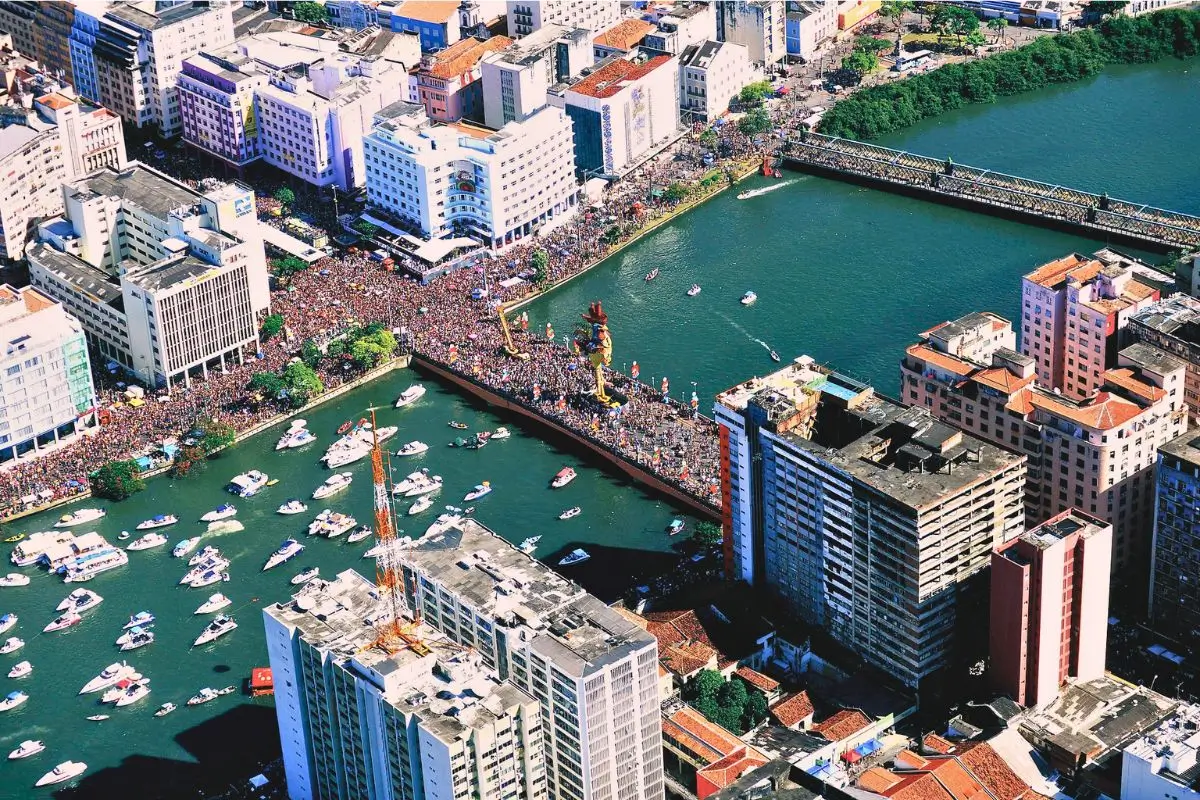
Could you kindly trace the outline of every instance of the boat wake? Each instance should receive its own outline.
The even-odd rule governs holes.
[[[245,530],[245,527],[242,523],[235,520],[221,520],[209,524],[205,533],[212,534],[222,534],[239,532]]]
[[[742,334],[750,341],[759,345],[769,352],[773,352],[769,344],[759,338],[755,337],[740,324],[722,312],[717,312],[717,315],[726,321],[736,330]]]
[[[741,200],[749,199],[775,191],[796,182],[796,178],[781,182],[777,182],[767,186],[751,190],[744,191],[738,194],[737,198]]]

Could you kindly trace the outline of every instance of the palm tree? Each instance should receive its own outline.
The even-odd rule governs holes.
[[[1006,37],[1006,29],[1009,24],[1008,20],[1003,17],[994,17],[987,22],[987,27],[997,34],[997,41],[1000,41]]]

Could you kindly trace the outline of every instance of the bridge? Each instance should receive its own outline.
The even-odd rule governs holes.
[[[785,141],[782,151],[782,163],[790,168],[982,212],[1016,219],[1108,241],[1118,241],[1155,252],[1200,251],[1200,217],[1032,180],[847,139],[802,130]]]

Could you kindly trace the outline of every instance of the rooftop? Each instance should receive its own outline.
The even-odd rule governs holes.
[[[717,724],[706,719],[700,712],[688,705],[680,703],[671,703],[663,709],[662,727],[664,737],[668,737],[676,747],[681,747],[690,753],[694,759],[707,765],[713,764],[743,748],[744,744],[736,735]]]
[[[870,727],[871,721],[862,711],[855,709],[843,709],[819,723],[813,725],[811,731],[833,742],[842,741]]]
[[[1130,318],[1130,324],[1143,326],[1194,345],[1200,344],[1200,301],[1185,294],[1174,294],[1147,307],[1135,311]]]
[[[1200,466],[1200,432],[1190,431],[1174,439],[1159,446],[1159,454],[1166,456],[1170,456],[1192,465]]]
[[[60,251],[44,243],[38,242],[27,249],[27,257],[37,261],[56,274],[61,279],[73,285],[78,291],[110,306],[118,312],[124,313],[124,302],[119,283],[107,273],[74,256]]]
[[[141,165],[135,165],[122,172],[106,169],[94,173],[70,185],[71,196],[87,200],[89,195],[119,198],[132,203],[152,214],[164,218],[173,211],[182,207],[192,207],[201,202],[200,194],[158,172]]]
[[[788,696],[769,707],[769,715],[779,724],[790,728],[799,724],[814,714],[814,707],[806,691],[801,691]]]
[[[220,271],[219,267],[190,255],[179,254],[127,272],[126,277],[130,282],[147,290],[154,291],[173,286],[185,281],[199,278],[211,272]]]
[[[473,37],[461,39],[443,50],[425,58],[418,72],[440,79],[451,79],[467,73],[474,69],[485,55],[502,50],[514,41],[504,36],[495,36],[483,41]]]
[[[207,3],[203,4],[191,2],[173,4],[165,4],[156,8],[154,12],[146,11],[139,5],[115,3],[107,9],[106,15],[131,26],[147,30],[153,30],[170,26],[207,12],[211,10]]]
[[[754,769],[719,791],[709,796],[709,800],[760,800],[768,796],[773,800],[817,800],[819,795],[793,781],[790,777],[793,767],[786,759],[776,759]]]
[[[681,66],[700,68],[705,68],[709,66],[711,59],[719,53],[724,43],[711,40],[707,40],[698,44],[689,45],[682,50],[679,56]]]
[[[660,55],[646,60],[640,63],[617,57],[602,66],[570,87],[569,91],[592,98],[603,99],[614,96],[660,67],[671,61],[671,56]]]
[[[408,0],[392,11],[392,16],[411,19],[419,21],[440,24],[451,22],[457,25],[458,0]]]
[[[1200,766],[1197,755],[1200,750],[1200,706],[1193,704],[1181,704],[1174,712],[1157,726],[1125,748],[1126,754],[1150,763],[1152,772],[1169,781],[1193,791],[1200,791]]]
[[[655,30],[656,26],[652,23],[640,19],[626,18],[617,23],[594,38],[594,43],[598,46],[623,51],[627,51],[638,45],[647,34]]]

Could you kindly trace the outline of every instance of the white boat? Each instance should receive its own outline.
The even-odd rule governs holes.
[[[406,476],[404,480],[394,485],[392,491],[393,496],[400,496],[405,495],[408,491],[424,482],[428,477],[428,469],[424,468]]]
[[[192,706],[198,705],[209,702],[220,696],[217,691],[209,687],[205,687],[187,701],[187,705]]]
[[[211,613],[229,606],[232,602],[229,598],[220,593],[217,593],[210,596],[203,604],[198,607],[194,613],[197,615]]]
[[[224,696],[232,694],[236,692],[236,686],[230,685],[217,690],[216,689],[217,696]]]
[[[492,434],[490,438],[493,440],[501,440],[510,438],[511,432],[505,426],[499,426]]]
[[[2,700],[0,700],[0,712],[11,710],[21,705],[27,701],[29,697],[27,693],[18,690],[11,692]]]
[[[581,548],[577,548],[558,562],[559,566],[568,566],[586,561],[590,558],[590,554]]]
[[[540,535],[526,538],[519,546],[519,550],[527,555],[533,553],[542,537]]]
[[[142,681],[134,684],[119,698],[115,702],[115,707],[123,707],[136,702],[146,697],[151,691],[148,681]]]
[[[9,637],[0,647],[0,654],[6,654],[14,652],[24,646],[25,641],[17,637]]]
[[[208,570],[188,582],[188,586],[192,588],[204,588],[220,582],[226,582],[230,580],[229,573],[220,571],[215,570]]]
[[[179,558],[192,551],[198,543],[201,537],[192,537],[183,540],[176,545],[172,551],[172,556]]]
[[[59,528],[65,528],[94,521],[103,518],[106,514],[105,510],[93,508],[81,509],[69,514],[63,515],[58,522],[55,523],[54,527]]]
[[[475,500],[484,497],[492,492],[492,488],[489,481],[485,481],[477,485],[469,492],[464,497],[464,502]]]
[[[289,582],[293,585],[301,585],[315,578],[319,575],[319,567],[313,567],[303,571],[292,578]]]
[[[220,551],[216,546],[208,545],[198,552],[189,557],[188,565],[194,567],[201,564],[209,559],[215,559],[221,557]]]
[[[368,424],[358,431],[357,437],[369,447],[373,445],[376,441],[381,444],[389,440],[397,434],[399,429],[398,426],[388,426],[374,429]]]
[[[418,400],[426,394],[426,388],[420,384],[414,384],[400,394],[395,402],[395,408],[401,408],[410,405]]]
[[[154,712],[154,717],[162,717],[171,713],[177,709],[177,707],[174,703],[168,702],[161,705],[159,709]]]
[[[556,474],[551,483],[551,488],[561,488],[566,486],[577,477],[577,473],[570,467],[565,467]]]
[[[175,515],[158,515],[149,520],[140,523],[135,527],[139,530],[150,530],[175,524],[179,521]]]
[[[558,518],[561,520],[567,520],[579,515],[581,512],[581,508],[577,506],[566,510],[561,513]]]
[[[45,744],[41,741],[29,740],[25,740],[15,749],[9,753],[8,758],[11,760],[23,759],[37,754],[45,750]]]
[[[306,423],[302,420],[298,420],[293,423],[278,441],[275,450],[280,450],[299,447],[316,440],[316,436],[306,429]]]
[[[103,597],[92,591],[83,588],[74,590],[62,601],[57,605],[56,610],[61,612],[72,611],[79,613],[95,607],[103,601]]]
[[[200,646],[211,642],[229,633],[238,627],[237,623],[230,617],[223,615],[219,615],[210,622],[194,642],[194,646]]]
[[[29,585],[30,579],[28,576],[15,573],[11,573],[0,579],[0,586],[7,587],[19,587]]]
[[[35,787],[39,787],[64,782],[79,776],[87,769],[86,763],[80,762],[66,761],[61,763],[45,774],[36,782]]]
[[[427,451],[429,447],[426,443],[419,441],[412,441],[401,447],[395,454],[399,457],[418,455]]]
[[[226,490],[240,497],[247,498],[254,496],[269,482],[269,475],[258,470],[251,470],[234,477],[226,487]]]
[[[351,532],[347,538],[347,543],[355,543],[372,536],[373,532],[369,525],[362,525]]]
[[[329,509],[324,509],[308,527],[308,535],[323,535],[329,538],[335,538],[354,528],[357,523],[356,519],[351,516],[338,512],[334,512]]]
[[[698,295],[703,290],[699,284],[693,284],[688,290],[686,295],[690,297]]]
[[[207,557],[186,573],[180,581],[181,585],[195,586],[195,582],[209,573],[220,573],[229,567],[230,561],[218,553]]]
[[[410,506],[406,513],[409,515],[415,515],[423,512],[429,509],[433,504],[433,498],[427,495],[420,498]]]
[[[101,673],[84,685],[79,694],[87,694],[106,689],[129,677],[136,671],[134,667],[122,661],[113,663],[103,669]]]
[[[320,486],[315,490],[312,496],[313,499],[323,499],[331,496],[349,487],[353,479],[352,473],[348,472],[343,472],[332,475]]]
[[[27,661],[21,661],[13,666],[8,673],[8,677],[14,679],[23,677],[32,673],[33,669],[31,662]]]
[[[140,648],[152,644],[155,640],[155,636],[154,632],[139,626],[129,630],[118,638],[115,643],[122,652]]]
[[[685,522],[680,519],[673,519],[667,527],[667,531],[670,536],[674,536],[683,531],[685,527]]]
[[[327,453],[324,459],[327,467],[335,469],[354,463],[367,457],[371,450],[371,444],[359,440],[349,446]]]
[[[292,515],[307,512],[308,506],[298,499],[290,499],[278,508],[276,513],[283,515]]]
[[[0,617],[0,634],[5,633],[16,625],[19,619],[17,615],[13,613],[7,613]]]
[[[83,556],[113,547],[99,533],[92,531],[69,537],[67,541],[46,547],[39,559],[39,563],[45,566],[52,571],[57,571]]]
[[[165,544],[169,541],[166,536],[160,533],[152,532],[145,535],[127,545],[126,549],[132,551],[138,551],[160,546]]]
[[[128,630],[132,628],[149,624],[155,622],[155,615],[148,611],[141,611],[136,614],[131,616],[128,623],[123,626],[123,630]]]
[[[60,631],[73,626],[82,621],[82,617],[78,614],[74,612],[68,612],[59,616],[45,627],[42,632],[46,633]]]
[[[126,530],[122,530],[117,536],[118,540],[123,541],[127,540],[131,537],[131,533]]]
[[[428,476],[416,486],[408,490],[405,494],[406,497],[415,497],[436,492],[442,488],[443,480],[441,476],[433,475],[435,476]]]
[[[448,530],[465,518],[460,514],[449,512],[440,515],[425,531],[425,536],[435,536]]]
[[[74,562],[59,570],[64,573],[63,581],[67,583],[88,581],[102,573],[128,564],[128,555],[124,550],[114,547],[109,547],[78,557]]]
[[[106,714],[99,714],[86,717],[87,721],[101,722],[110,719],[110,716]]]
[[[304,546],[295,540],[290,538],[284,541],[279,548],[269,558],[262,570],[264,571],[271,569],[297,556],[304,550]]]
[[[740,300],[740,303],[747,306],[753,304],[757,299],[757,295],[752,291],[747,291]]]
[[[68,531],[42,531],[30,534],[15,547],[10,555],[10,561],[15,565],[20,567],[33,565],[41,559],[47,550],[57,545],[69,544],[74,538],[73,534]]]
[[[218,508],[203,515],[200,519],[204,522],[212,522],[227,519],[237,515],[237,508],[231,504],[221,504]]]

